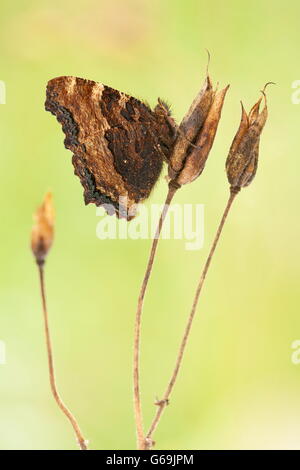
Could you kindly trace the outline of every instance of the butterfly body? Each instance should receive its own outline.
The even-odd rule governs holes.
[[[159,100],[158,104],[153,111],[145,104],[135,98],[99,83],[75,77],[68,76],[51,79],[48,83],[45,108],[57,117],[66,136],[64,141],[65,147],[72,151],[75,174],[79,177],[84,188],[84,199],[86,204],[104,205],[108,212],[116,213],[120,217],[132,218],[134,214],[134,205],[148,197],[161,172],[164,159],[168,159],[175,139],[176,129],[172,124],[167,106]]]

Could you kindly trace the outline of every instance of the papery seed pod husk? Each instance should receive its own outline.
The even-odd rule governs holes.
[[[169,175],[170,179],[174,179],[179,173],[183,166],[187,151],[190,146],[190,142],[193,142],[201,129],[204,123],[212,103],[213,99],[215,93],[213,89],[210,77],[207,75],[200,91],[194,100],[188,112],[179,127],[178,134],[169,162]]]
[[[38,264],[43,264],[48,253],[52,245],[54,236],[54,210],[52,202],[52,193],[47,193],[41,206],[37,210],[34,216],[35,223],[32,229],[31,236],[31,248],[34,255]]]
[[[226,162],[226,168],[228,180],[232,188],[241,188],[249,185],[255,176],[257,170],[259,150],[260,137],[268,116],[266,97],[263,91],[264,100],[265,102],[263,110],[259,113],[259,110],[262,99],[261,97],[248,114],[248,116],[242,104],[242,115],[241,122],[230,149]]]
[[[177,178],[176,177],[176,182],[180,185],[191,183],[193,181],[201,174],[204,168],[210,151],[213,145],[221,115],[222,110],[226,94],[229,88],[229,85],[217,93],[214,94],[212,102],[206,118],[200,131],[197,136],[195,143],[196,147],[192,147],[185,160],[184,165]]]

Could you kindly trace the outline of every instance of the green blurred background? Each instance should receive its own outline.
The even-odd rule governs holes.
[[[95,206],[84,207],[81,184],[73,174],[70,152],[64,149],[62,132],[54,117],[44,111],[45,87],[48,79],[61,75],[73,75],[99,81],[155,104],[158,95],[172,103],[174,116],[180,121],[198,90],[205,75],[207,47],[212,57],[210,70],[213,80],[221,85],[231,84],[214,147],[202,177],[177,193],[176,203],[205,203],[205,245],[201,251],[186,251],[182,240],[161,241],[145,306],[142,345],[142,392],[146,428],[154,412],[153,401],[162,394],[169,376],[200,271],[228,195],[224,164],[228,149],[240,119],[240,98],[248,109],[253,104],[265,82],[274,81],[278,85],[268,89],[269,119],[262,137],[258,175],[253,184],[239,195],[231,213],[210,271],[176,388],[155,436],[158,449],[229,449],[238,448],[277,449],[300,448],[300,367],[291,362],[291,341],[300,338],[299,291],[299,237],[300,107],[291,102],[292,82],[299,79],[299,1],[219,1],[209,2],[189,0],[33,1],[1,2],[0,28],[1,78],[7,86],[7,104],[0,106],[0,134],[1,148],[0,339],[6,343],[7,364],[0,367],[0,448],[5,449],[76,449],[72,430],[50,396],[37,273],[29,247],[32,214],[48,189],[54,192],[56,212],[56,240],[47,265],[47,289],[59,388],[66,402],[75,414],[93,449],[131,449],[135,447],[132,395],[132,349],[133,323],[137,296],[150,245],[150,240],[120,240],[100,241],[95,234],[97,221]],[[165,195],[166,184],[163,177],[147,203],[161,203]]]

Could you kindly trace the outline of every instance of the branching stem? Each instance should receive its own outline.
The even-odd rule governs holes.
[[[153,241],[144,277],[141,285],[136,312],[134,334],[134,346],[133,369],[134,399],[135,418],[137,439],[137,446],[139,450],[145,449],[145,441],[143,427],[142,410],[140,392],[140,347],[141,327],[141,323],[143,304],[145,295],[152,270],[158,243],[164,221],[168,211],[171,202],[178,188],[174,186],[170,186],[160,217]]]
[[[158,409],[157,410],[144,441],[144,449],[150,449],[153,445],[152,436],[158,425],[165,407],[168,405],[170,396],[175,384],[181,365],[183,357],[190,333],[193,321],[196,311],[201,291],[210,265],[221,234],[227,217],[235,197],[239,190],[238,188],[232,188],[230,195],[212,245],[205,264],[201,274],[195,294],[192,306],[187,322],[174,367],[172,374],[162,399],[157,402]]]

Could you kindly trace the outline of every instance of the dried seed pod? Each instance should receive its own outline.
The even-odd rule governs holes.
[[[171,180],[175,179],[181,170],[183,166],[190,143],[194,141],[203,125],[212,103],[215,93],[209,76],[207,75],[202,87],[200,91],[194,100],[189,110],[179,127],[178,134],[169,162],[169,176]]]
[[[32,229],[31,236],[31,248],[34,255],[38,264],[41,265],[43,264],[50,248],[53,242],[54,232],[54,211],[52,203],[52,193],[47,193],[44,199],[43,204],[39,207],[34,216],[35,224]]]
[[[176,182],[180,185],[191,183],[193,181],[201,174],[203,170],[210,151],[214,142],[215,137],[220,119],[225,97],[229,87],[229,85],[217,93],[213,92],[212,101],[205,119],[199,131],[198,131],[195,143],[185,160],[183,167],[176,179]]]
[[[268,115],[267,103],[264,89],[262,92],[263,96],[257,101],[248,114],[246,112],[242,103],[242,115],[240,125],[232,143],[226,162],[226,169],[228,180],[232,189],[237,191],[241,188],[249,185],[255,176],[257,168],[259,151],[260,136],[266,122]],[[264,100],[264,107],[260,113],[260,106],[263,98]]]

